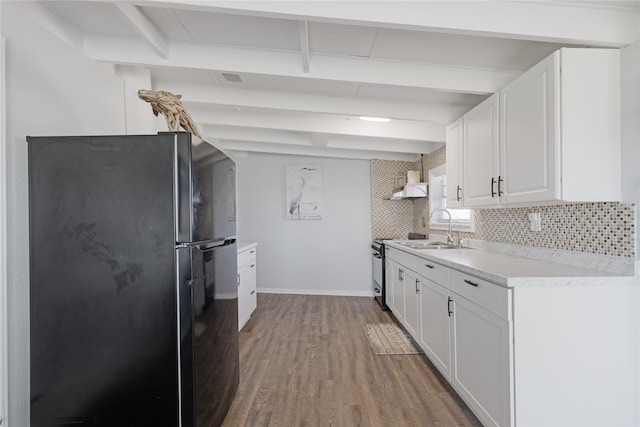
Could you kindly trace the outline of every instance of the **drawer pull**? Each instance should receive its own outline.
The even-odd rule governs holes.
[[[255,267],[255,264],[251,264],[253,265],[250,265],[250,269],[251,268]]]
[[[478,283],[475,283],[469,280],[464,280],[464,282],[475,287],[478,287],[479,286]]]
[[[434,267],[433,265],[425,264],[425,266],[431,269],[435,268]]]

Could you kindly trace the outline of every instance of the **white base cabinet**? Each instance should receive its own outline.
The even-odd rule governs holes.
[[[255,244],[248,247],[244,246],[238,251],[238,274],[237,278],[238,292],[238,329],[241,330],[249,320],[252,313],[257,307],[257,255],[257,249]]]
[[[584,277],[565,276],[536,278],[526,277],[509,277],[515,287],[504,287],[466,273],[464,264],[460,270],[433,262],[413,253],[392,247],[391,252],[395,272],[404,271],[404,285],[395,289],[394,307],[402,307],[402,312],[392,309],[394,315],[483,424],[487,426],[583,426],[640,425],[639,399],[640,355],[637,338],[640,334],[640,280],[638,276]],[[418,326],[412,329],[415,288],[408,280],[418,280],[417,308]]]
[[[450,358],[450,312],[449,291],[446,287],[425,278],[420,283],[420,315],[419,344],[425,353],[442,374],[448,379],[450,378],[451,361]]]
[[[486,425],[503,426],[512,425],[511,416],[511,359],[510,355],[511,341],[511,323],[486,309],[452,292],[451,297],[452,312],[451,337],[452,364],[450,381],[453,387]]]
[[[393,269],[394,303],[391,307],[392,313],[419,345],[426,355],[483,423],[488,426],[502,426],[513,425],[512,342],[511,295],[508,289],[392,248],[387,252],[388,264]]]
[[[420,280],[414,272],[408,269],[404,271],[405,296],[404,294],[405,302],[405,311],[403,320],[403,324],[406,329],[413,337],[417,337],[419,328],[419,302]]]

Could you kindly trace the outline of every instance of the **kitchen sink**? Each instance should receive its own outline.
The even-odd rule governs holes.
[[[441,242],[434,241],[432,242],[408,241],[404,241],[400,242],[396,242],[399,244],[413,249],[453,249],[457,248],[456,246]]]

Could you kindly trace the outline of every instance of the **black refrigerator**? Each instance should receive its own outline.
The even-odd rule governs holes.
[[[27,137],[29,158],[30,284],[30,407],[31,427],[48,426],[220,426],[234,397],[239,383],[235,164],[228,156],[208,143],[183,132],[168,132],[155,135]]]

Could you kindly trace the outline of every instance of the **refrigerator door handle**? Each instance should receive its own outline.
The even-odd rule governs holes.
[[[225,238],[224,240],[216,242],[216,244],[207,243],[203,243],[195,247],[195,248],[201,252],[208,252],[224,246],[227,246],[235,243],[237,239],[233,238]]]
[[[207,252],[223,246],[227,246],[235,243],[237,238],[233,237],[231,238],[223,238],[215,240],[204,241],[185,243],[180,243],[175,246],[178,248],[193,248],[198,250],[201,252]]]

